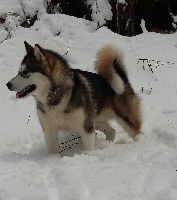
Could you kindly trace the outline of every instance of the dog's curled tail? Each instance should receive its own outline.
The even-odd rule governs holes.
[[[95,62],[95,68],[98,74],[108,81],[113,90],[118,94],[122,94],[123,93],[125,88],[125,84],[129,82],[126,71],[123,61],[123,56],[121,53],[121,52],[111,45],[107,45],[100,50],[97,55],[97,59]]]

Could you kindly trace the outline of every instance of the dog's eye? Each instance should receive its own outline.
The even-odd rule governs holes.
[[[19,74],[24,78],[28,78],[30,75],[28,71],[26,69],[25,71],[23,71]]]

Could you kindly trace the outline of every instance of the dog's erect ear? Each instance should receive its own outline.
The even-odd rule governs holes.
[[[40,61],[44,61],[45,59],[45,51],[42,47],[41,48],[39,44],[35,44],[34,50],[34,54],[37,60]]]
[[[30,54],[34,52],[34,48],[29,44],[25,41],[24,42],[27,53],[31,53]]]

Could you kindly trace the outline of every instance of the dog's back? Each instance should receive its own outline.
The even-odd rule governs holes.
[[[98,114],[100,113],[103,108],[104,110],[104,104],[115,95],[115,92],[109,84],[103,77],[98,74],[86,71],[81,71],[83,70],[76,69],[75,72],[80,75],[85,77],[87,81],[87,83],[90,89],[91,93],[91,97],[93,100],[94,105],[97,113]],[[93,106],[92,104],[91,106]]]

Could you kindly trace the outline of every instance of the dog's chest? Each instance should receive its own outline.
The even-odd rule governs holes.
[[[83,125],[85,117],[84,112],[82,108],[79,108],[72,112],[66,113],[61,111],[57,109],[50,111],[49,116],[51,118],[55,121],[55,123],[58,127],[59,129],[68,130],[78,130],[78,128],[80,129]]]

